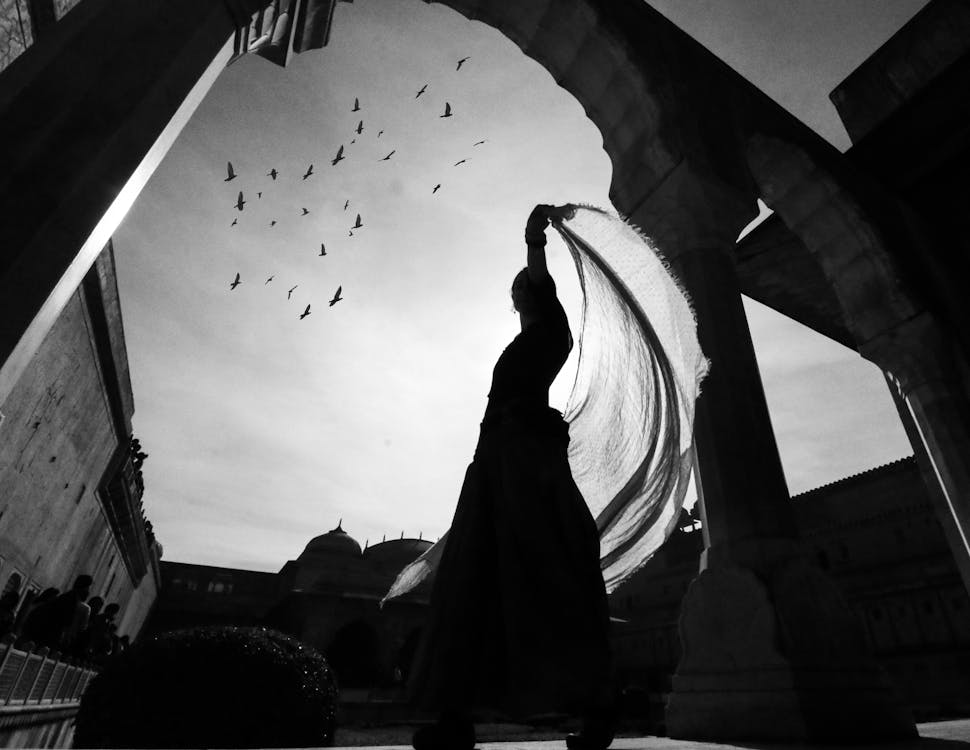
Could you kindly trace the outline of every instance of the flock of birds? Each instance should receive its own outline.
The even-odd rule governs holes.
[[[347,158],[344,154],[344,145],[341,144],[331,162],[331,167],[336,167],[339,162]],[[349,236],[354,237],[354,231],[363,228],[362,216],[358,212],[354,223],[349,229]],[[239,212],[243,212],[247,201],[241,189],[234,206]],[[227,164],[227,175],[223,181],[230,182],[238,177],[230,160]],[[329,301],[330,308],[342,300],[342,286],[338,286],[333,296]],[[451,105],[446,100],[444,111],[438,118],[449,118],[453,116]],[[241,274],[237,272],[229,287],[230,291],[242,284]],[[310,163],[301,179],[305,181],[314,175],[314,164]],[[275,182],[280,173],[274,166],[265,175]],[[361,118],[353,132],[358,136],[364,132],[364,124]],[[301,321],[311,314],[311,304],[307,304],[306,309],[298,316]],[[463,65],[471,57],[463,57],[457,61],[456,71],[460,71]],[[421,97],[428,89],[427,82],[415,94],[415,99]],[[361,108],[359,98],[355,97],[352,112],[360,112]],[[323,257],[327,255],[325,244],[321,242],[318,256]],[[389,161],[396,152],[393,148],[380,161]],[[298,285],[294,285],[286,293],[289,301]],[[436,194],[443,186],[439,183],[432,188],[431,194]],[[467,162],[467,158],[462,158],[452,166],[456,167]],[[272,282],[275,277],[271,274],[264,282],[264,286]],[[301,216],[310,215],[310,210],[303,206]],[[476,147],[485,144],[487,140],[482,139],[472,145]],[[342,210],[347,211],[351,200],[346,199]],[[238,226],[238,217],[233,219],[231,227]],[[269,224],[272,228],[278,222],[273,218]],[[257,191],[257,200],[262,199],[262,191]],[[376,137],[380,138],[385,131],[378,130]],[[351,145],[357,142],[355,137],[350,140]]]

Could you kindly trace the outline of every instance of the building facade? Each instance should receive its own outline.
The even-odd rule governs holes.
[[[401,538],[362,548],[339,524],[336,528],[311,540],[297,558],[287,561],[277,574],[165,561],[161,563],[162,588],[158,603],[148,628],[153,633],[199,625],[268,625],[311,644],[327,656],[344,689],[394,688],[404,683],[415,651],[428,599],[428,584],[423,584],[406,596],[380,607],[381,600],[400,571],[432,545],[427,540]]]
[[[806,550],[833,579],[856,616],[862,635],[906,701],[919,716],[970,714],[970,601],[914,458],[909,457],[792,497],[796,518]],[[653,693],[666,693],[681,656],[678,629],[681,601],[697,573],[704,545],[698,520],[685,514],[673,536],[644,567],[610,596],[614,644],[621,683]]]
[[[32,598],[46,587],[68,590],[77,574],[89,574],[95,579],[90,593],[119,604],[118,635],[137,636],[155,600],[160,582],[159,559],[162,551],[142,510],[143,484],[140,467],[145,456],[132,436],[131,419],[134,409],[112,248],[110,242],[74,293],[8,398],[0,406],[0,591],[20,591],[17,627]]]

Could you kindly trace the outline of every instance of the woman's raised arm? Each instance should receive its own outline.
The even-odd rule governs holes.
[[[549,222],[549,210],[552,206],[544,204],[538,204],[533,210],[528,219],[525,231],[525,238],[527,246],[527,271],[530,282],[535,283],[542,283],[549,277],[545,255],[545,247],[546,241],[545,230]]]

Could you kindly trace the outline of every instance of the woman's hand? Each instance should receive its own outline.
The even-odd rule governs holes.
[[[535,206],[528,219],[525,231],[525,236],[527,244],[545,244],[545,237],[544,232],[549,222],[549,210],[555,207],[544,204],[540,204]]]

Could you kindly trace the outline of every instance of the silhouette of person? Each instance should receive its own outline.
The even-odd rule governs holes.
[[[70,616],[64,618],[66,623],[60,631],[59,645],[62,652],[67,653],[74,653],[82,634],[87,627],[90,619],[90,608],[87,602],[93,582],[92,576],[82,575],[77,577],[71,591],[61,595],[66,599],[72,595],[74,598],[73,605],[70,609]],[[66,613],[69,608],[67,602],[63,605]]]
[[[90,610],[90,615],[87,627],[83,631],[78,639],[74,650],[77,655],[86,656],[91,656],[91,648],[92,638],[96,621],[99,616],[104,605],[104,601],[102,597],[98,596],[92,596],[87,600],[87,604]]]
[[[568,427],[561,414],[548,406],[548,390],[574,345],[568,323],[546,265],[544,231],[550,219],[564,214],[551,206],[538,205],[526,225],[527,265],[515,276],[511,290],[513,304],[520,317],[521,331],[497,359],[475,455],[467,470],[432,588],[428,618],[409,684],[409,694],[416,707],[439,711],[439,721],[414,733],[413,746],[418,750],[471,750],[476,740],[471,716],[476,708],[500,709],[514,716],[563,711],[583,715],[583,730],[566,738],[568,747],[583,750],[603,750],[613,739],[608,600],[600,567],[599,537],[595,522],[571,474],[567,459]]]
[[[26,606],[28,610],[23,616],[22,632],[20,641],[31,642],[38,645],[45,641],[49,640],[48,633],[51,627],[48,607],[59,594],[59,589],[52,587],[45,589]]]
[[[17,606],[20,600],[20,592],[14,590],[6,593],[0,596],[0,636],[4,635],[13,628]]]
[[[83,574],[77,576],[71,589],[58,595],[40,606],[32,612],[27,624],[30,629],[30,640],[41,646],[47,646],[53,650],[66,651],[71,649],[76,639],[86,626],[90,610],[86,603],[93,580],[90,575]]]
[[[121,607],[116,603],[109,603],[103,611],[92,619],[88,644],[90,656],[95,659],[102,659],[112,653],[112,624]]]

